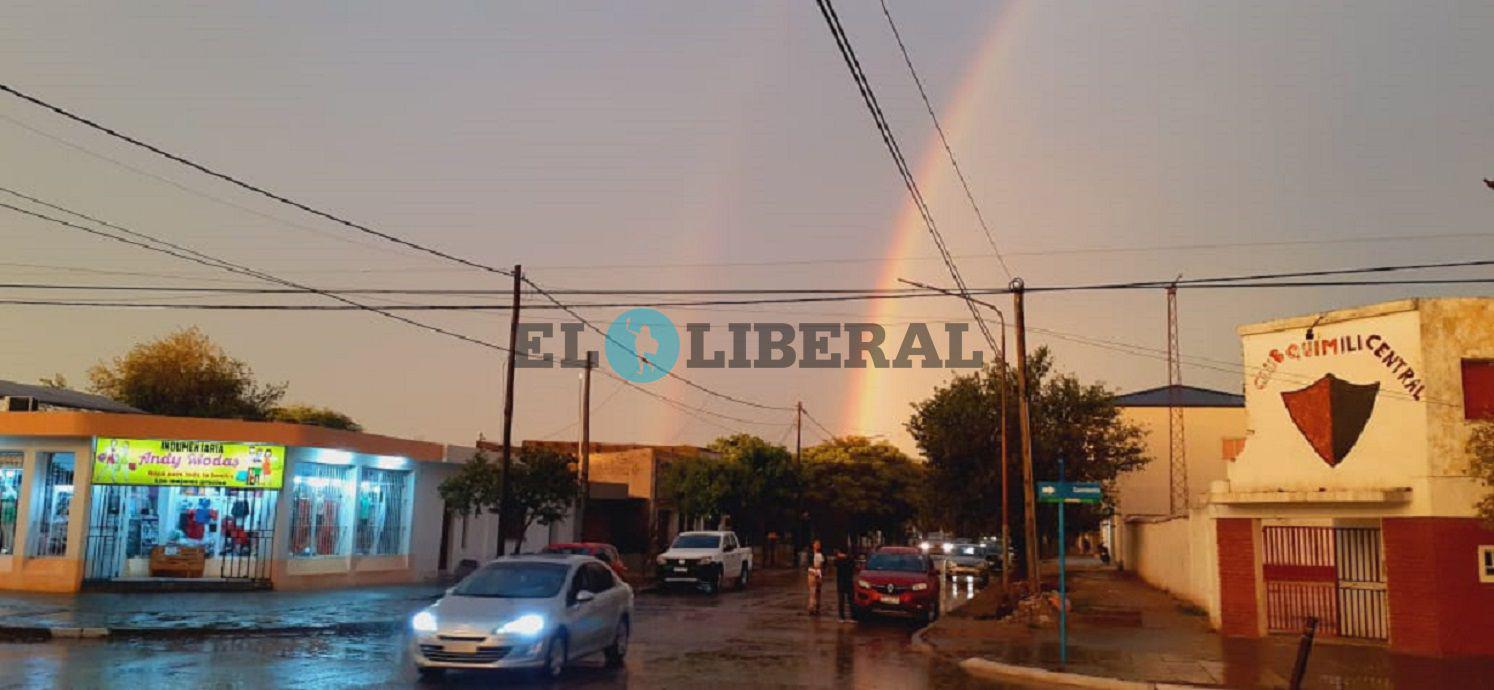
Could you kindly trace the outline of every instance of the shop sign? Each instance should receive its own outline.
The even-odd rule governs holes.
[[[277,445],[207,441],[154,440],[97,438],[94,456],[93,484],[150,486],[205,486],[262,489],[278,489],[282,487],[285,464],[285,447]]]
[[[23,467],[24,455],[22,451],[0,451],[0,468],[7,469],[18,469]]]

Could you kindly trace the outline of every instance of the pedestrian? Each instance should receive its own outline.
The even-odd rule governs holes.
[[[844,550],[837,549],[834,563],[836,574],[838,616],[840,621],[844,623],[854,618],[854,616],[848,617],[848,608],[854,615],[854,593],[855,559]]]
[[[823,571],[825,563],[825,557],[821,550],[821,542],[817,539],[812,541],[807,573],[808,597],[807,611],[812,615],[818,615],[820,611],[820,597],[823,578]]]

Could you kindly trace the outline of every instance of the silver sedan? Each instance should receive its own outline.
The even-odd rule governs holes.
[[[411,654],[422,676],[438,676],[446,669],[534,669],[549,677],[560,677],[569,661],[601,651],[610,665],[621,665],[627,651],[634,594],[604,563],[590,556],[558,554],[502,557],[475,571],[433,605],[412,616]]]

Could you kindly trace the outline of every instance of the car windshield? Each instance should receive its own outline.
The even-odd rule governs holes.
[[[570,565],[555,563],[520,562],[515,563],[493,563],[475,572],[457,586],[453,592],[456,596],[494,598],[552,598],[562,589]]]
[[[883,571],[922,572],[927,569],[921,556],[913,554],[891,553],[879,553],[871,556],[866,565],[865,570]]]
[[[548,546],[542,551],[545,553],[568,554],[579,555],[592,555],[593,551],[590,547],[576,546]]]
[[[678,536],[673,544],[673,548],[692,549],[699,549],[718,548],[720,545],[720,537],[717,535],[703,534],[686,534]]]

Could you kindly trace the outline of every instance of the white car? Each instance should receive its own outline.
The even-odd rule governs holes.
[[[680,533],[669,549],[656,558],[658,581],[667,587],[684,583],[702,586],[711,593],[719,592],[725,582],[733,582],[740,590],[747,587],[752,567],[752,550],[740,544],[735,533],[728,531],[693,531]]]
[[[569,661],[598,652],[604,653],[609,665],[621,665],[628,649],[634,592],[604,564],[591,556],[559,554],[501,557],[475,571],[433,605],[412,616],[411,655],[422,677],[438,676],[446,669],[533,669],[552,679],[561,675]]]

